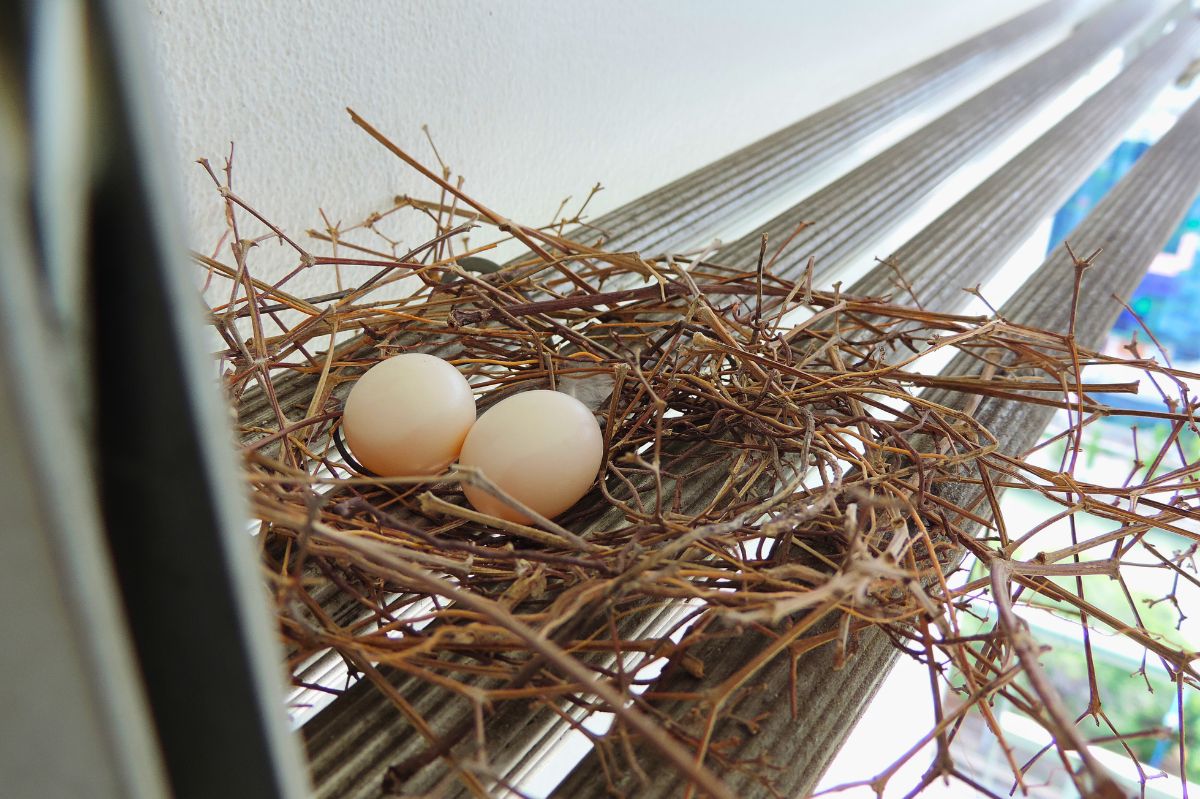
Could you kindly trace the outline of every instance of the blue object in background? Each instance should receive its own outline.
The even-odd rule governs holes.
[[[1200,362],[1200,253],[1190,266],[1174,275],[1148,274],[1134,293],[1129,304],[1164,346],[1174,362]],[[1048,252],[1060,247],[1074,229],[1105,195],[1129,170],[1150,145],[1140,141],[1123,141],[1055,214]],[[1164,249],[1168,253],[1178,253],[1185,233],[1200,234],[1200,197],[1190,208],[1184,220]],[[1124,341],[1141,325],[1128,311],[1122,311],[1112,333]]]
[[[1059,248],[1068,236],[1112,187],[1121,180],[1141,155],[1151,147],[1148,143],[1140,141],[1123,141],[1062,206],[1055,215],[1047,254]]]
[[[1189,267],[1173,275],[1148,274],[1134,293],[1129,305],[1164,345],[1175,362],[1200,362],[1200,251]],[[1200,235],[1200,198],[1190,208],[1187,216],[1163,251],[1178,255],[1184,233]],[[1127,339],[1131,332],[1139,327],[1137,320],[1128,311],[1122,311],[1113,333]]]

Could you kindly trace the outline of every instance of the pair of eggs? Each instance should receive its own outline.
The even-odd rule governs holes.
[[[385,477],[437,475],[457,459],[461,465],[478,468],[500,490],[549,519],[567,510],[590,489],[602,461],[603,443],[598,423],[588,408],[571,396],[550,390],[532,390],[503,399],[478,418],[471,386],[453,365],[430,355],[411,353],[395,356],[373,366],[355,383],[345,404],[341,431],[355,458],[368,470]],[[481,488],[464,482],[463,489],[470,504],[479,511],[510,521],[529,523],[531,519]]]

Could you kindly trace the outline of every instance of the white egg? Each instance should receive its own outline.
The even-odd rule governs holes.
[[[476,418],[475,402],[469,383],[452,364],[433,356],[415,352],[392,357],[373,366],[354,385],[346,402],[341,429],[354,456],[364,467],[380,476],[438,475],[457,458],[468,432]]]
[[[479,468],[487,478],[509,495],[548,518],[561,514],[583,497],[594,482],[603,457],[603,439],[597,420],[586,406],[571,396],[551,390],[533,390],[506,398],[483,413],[468,434],[460,455],[460,464]],[[526,523],[532,520],[480,488],[465,484],[463,490],[472,506],[481,511],[507,520]]]

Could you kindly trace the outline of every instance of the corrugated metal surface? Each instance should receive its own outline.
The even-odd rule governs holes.
[[[942,312],[957,312],[970,300],[961,289],[986,280],[1031,232],[1036,224],[1060,205],[1073,188],[1102,160],[1120,136],[1160,89],[1176,77],[1200,50],[1200,23],[1191,18],[1143,54],[1111,82],[902,247],[888,260],[902,266],[905,278],[925,308]],[[512,771],[540,756],[562,735],[565,724],[546,711],[538,718],[518,710],[502,710],[486,728],[492,757]],[[873,295],[896,293],[894,270],[881,264],[848,289],[850,294]],[[516,747],[527,747],[514,763],[510,760]],[[899,301],[910,299],[902,291]]]
[[[718,722],[712,739],[725,741],[722,756],[744,762],[760,757],[788,767],[773,780],[784,795],[798,795],[810,790],[876,690],[895,656],[894,644],[874,628],[861,634],[851,666],[835,671],[831,646],[801,656],[793,685],[790,658],[778,657],[756,675],[756,688],[738,703],[738,717],[760,719],[758,734],[746,736],[735,719]],[[1200,190],[1200,159],[1196,158],[1196,143],[1200,138],[1200,106],[1193,107],[1070,236],[1083,254],[1102,246],[1106,250],[1084,282],[1079,305],[1089,310],[1076,324],[1075,334],[1082,347],[1096,348],[1112,325],[1121,307],[1112,295],[1128,298]],[[1066,332],[1070,317],[1074,270],[1066,253],[1055,252],[1000,311],[1010,321]],[[1031,408],[1025,404],[985,399],[974,415],[997,435],[1002,451],[1019,454],[1034,443],[1053,413],[1053,408]],[[758,651],[770,641],[751,634],[731,642],[724,640],[694,648],[691,653],[703,661],[707,678],[701,684],[678,671],[654,687],[660,691],[694,691],[720,681],[745,663],[748,652]],[[590,754],[552,794],[557,797],[596,797],[607,795],[603,774],[595,756]],[[684,786],[672,770],[649,765],[650,784],[643,785],[629,772],[616,775],[619,788],[639,797],[679,796]],[[776,710],[789,704],[793,688],[802,699],[797,720]],[[728,777],[733,787],[755,796],[757,788],[741,773]],[[960,356],[945,371],[956,374],[970,372],[969,359]],[[669,715],[684,708],[665,703],[658,706]],[[934,401],[953,402],[953,397],[941,392]],[[970,504],[966,494],[952,498],[957,504]]]
[[[1153,3],[1123,2],[1108,7],[1083,24],[1070,39],[817,194],[838,199],[839,207],[855,207],[853,235],[847,237],[846,231],[823,229],[809,239],[810,249],[796,248],[806,254],[788,261],[779,271],[794,276],[806,261],[813,242],[832,258],[861,241],[867,241],[900,217],[912,203],[893,195],[890,181],[914,171],[922,175],[920,185],[929,188],[1031,114],[1039,100],[1047,100],[1148,19]],[[356,687],[317,717],[306,728],[319,793],[330,796],[369,796],[377,789],[385,769],[422,752],[428,746],[381,696],[366,686]],[[554,714],[515,706],[504,708],[487,727],[492,764],[507,767],[506,757],[535,757],[540,750],[536,742],[550,743],[558,733],[548,725]],[[470,706],[418,681],[396,677],[396,685],[437,734],[453,738],[469,730]],[[405,788],[414,791],[426,790],[440,780],[444,765],[433,763],[418,772]],[[758,255],[756,233],[731,248],[736,253],[753,245],[753,256]],[[921,149],[921,158],[913,155],[918,143],[932,140],[940,146]],[[794,225],[795,214],[784,214],[788,225]]]

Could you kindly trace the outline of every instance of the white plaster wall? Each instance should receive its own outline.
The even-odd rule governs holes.
[[[235,188],[290,232],[321,225],[318,206],[334,220],[352,221],[401,193],[435,196],[422,181],[350,123],[344,108],[351,105],[409,151],[434,163],[420,126],[427,123],[441,152],[472,195],[516,220],[545,223],[565,195],[583,196],[597,180],[607,187],[590,208],[601,213],[804,116],[852,92],[1035,5],[1038,0],[865,0],[637,2],[633,0],[384,2],[380,0],[211,0],[145,0],[187,201],[187,219],[193,246],[210,249],[224,225],[211,183],[191,161],[205,155],[218,164],[232,139],[236,144]],[[326,290],[326,281],[311,273],[296,290]],[[425,239],[428,229],[401,231],[412,244]]]

